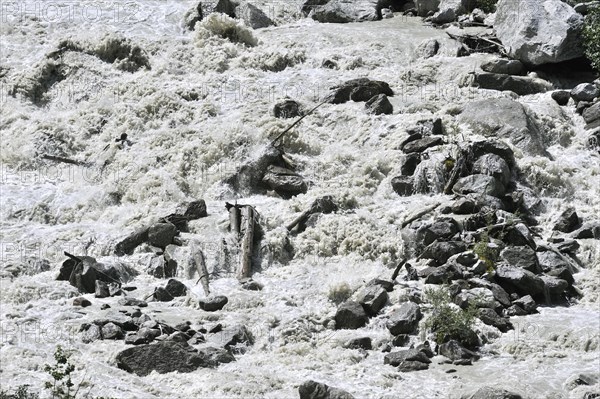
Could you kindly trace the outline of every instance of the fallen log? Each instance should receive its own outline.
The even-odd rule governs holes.
[[[325,214],[333,212],[337,210],[337,206],[333,200],[332,196],[325,196],[317,199],[313,202],[309,208],[303,212],[290,223],[286,227],[288,231],[290,231],[300,224],[305,222],[311,214],[318,213],[323,213]]]
[[[276,143],[289,131],[295,126],[303,119],[307,116],[311,114],[318,108],[329,101],[331,97],[327,97],[324,101],[318,104],[306,113],[300,117],[295,121],[287,128],[278,135],[276,137],[271,143],[271,146],[275,146]]]
[[[192,245],[191,252],[191,260],[195,266],[199,276],[198,280],[195,284],[201,283],[206,296],[210,295],[209,282],[209,274],[206,266],[205,259],[204,255],[201,249],[196,247],[196,245]]]
[[[403,228],[407,226],[409,224],[427,214],[433,211],[438,207],[439,207],[441,203],[437,203],[429,206],[423,209],[408,217],[402,222],[401,227]]]
[[[466,166],[467,152],[463,150],[457,160],[451,172],[447,183],[444,189],[444,194],[451,194],[454,186],[458,180],[462,175]]]
[[[50,155],[46,154],[42,154],[42,158],[44,159],[53,161],[63,163],[71,164],[79,166],[90,166],[89,162],[79,161],[63,157]]]
[[[404,257],[398,264],[395,269],[392,275],[392,281],[396,279],[401,269],[407,261],[406,257],[405,259]]]
[[[505,55],[507,55],[506,49],[499,41],[495,41],[490,38],[479,35],[472,35],[468,34],[460,35],[446,32],[449,37],[453,39],[458,41],[466,46],[470,51],[484,53],[499,53]]]

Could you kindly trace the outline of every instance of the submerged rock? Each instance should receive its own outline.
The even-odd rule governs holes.
[[[340,104],[351,100],[357,102],[367,101],[380,94],[384,94],[387,96],[394,96],[393,92],[387,83],[382,81],[371,80],[367,78],[360,78],[347,81],[340,85],[333,87],[329,102],[333,104]]]
[[[360,303],[353,301],[347,301],[338,307],[335,317],[336,329],[357,329],[366,325],[368,321],[367,314]]]
[[[552,90],[553,88],[552,84],[542,79],[524,76],[514,76],[505,74],[482,72],[475,72],[474,77],[473,84],[483,89],[488,89],[502,91],[511,91],[519,95],[527,95],[546,92]]]
[[[308,380],[301,384],[298,389],[299,391],[300,399],[355,399],[352,395],[345,391],[338,388],[331,387],[325,384],[316,382],[311,380]]]
[[[366,102],[365,106],[369,114],[379,115],[384,114],[393,114],[393,107],[389,100],[385,94],[380,94],[375,96],[374,96]]]

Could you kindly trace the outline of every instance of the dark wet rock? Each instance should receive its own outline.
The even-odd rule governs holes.
[[[152,296],[154,301],[164,302],[168,302],[173,300],[174,298],[165,288],[161,287],[156,287]]]
[[[335,61],[327,59],[324,59],[321,65],[323,68],[332,69],[337,69],[338,67],[337,63]]]
[[[580,220],[575,209],[570,207],[563,211],[553,229],[553,230],[568,233],[572,232],[577,229],[581,225]]]
[[[483,72],[475,72],[473,76],[473,84],[482,89],[486,89],[502,91],[510,91],[515,93],[520,96],[547,92],[553,88],[552,84],[544,80],[537,78],[525,76],[516,76],[503,74]]]
[[[123,337],[123,332],[121,328],[117,325],[111,322],[110,322],[103,325],[101,330],[102,336],[103,339],[110,340],[115,340],[122,339]]]
[[[191,372],[201,367],[214,367],[221,363],[235,360],[231,355],[226,355],[225,351],[220,351],[219,356],[215,356],[214,348],[210,350],[205,349],[198,351],[184,342],[179,342],[170,340],[166,340],[153,344],[137,346],[123,350],[117,356],[117,366],[124,370],[144,377],[154,371],[162,374],[176,371],[182,373]]]
[[[344,344],[344,347],[350,349],[358,349],[371,350],[372,348],[372,342],[370,337],[362,337],[360,338],[355,338],[348,341]]]
[[[273,165],[270,165],[261,181],[280,195],[286,198],[307,192],[308,188],[307,184],[301,176],[295,172],[289,169]]]
[[[459,117],[459,122],[469,124],[475,133],[488,137],[495,137],[509,140],[514,145],[530,155],[548,156],[545,142],[543,138],[542,129],[529,108],[522,104],[513,100],[504,98],[490,98],[469,103],[465,105]],[[505,158],[510,166],[511,162]]]
[[[95,290],[95,298],[104,298],[113,296],[120,295],[122,291],[121,292],[120,284],[114,283],[107,283],[100,280],[96,280],[95,285],[96,285]]]
[[[481,65],[481,68],[483,71],[495,74],[518,75],[523,75],[525,72],[525,68],[522,62],[518,60],[509,59],[503,58],[499,58],[486,62]]]
[[[388,98],[385,94],[380,94],[375,96],[374,96],[365,103],[365,107],[368,113],[374,115],[389,114],[393,114],[393,107]]]
[[[428,284],[445,284],[453,280],[461,278],[462,274],[457,270],[456,266],[450,264],[446,264],[435,268],[426,276],[425,283]]]
[[[467,0],[441,0],[439,5],[438,10],[432,17],[432,22],[436,24],[444,24],[456,21],[461,16],[472,10],[473,3]]]
[[[412,177],[408,176],[397,176],[392,178],[391,182],[392,188],[398,195],[403,196],[411,196],[414,192],[414,181]]]
[[[480,308],[478,314],[478,318],[484,323],[491,326],[495,327],[502,332],[506,332],[514,328],[509,319],[498,314],[495,310],[488,308]]]
[[[335,315],[336,329],[357,329],[366,325],[368,321],[367,314],[360,303],[353,301],[347,301],[339,306]]]
[[[513,305],[517,305],[518,306],[522,309],[528,314],[532,314],[537,312],[537,304],[534,300],[531,295],[526,295],[514,301],[513,300]]]
[[[366,287],[360,292],[357,300],[363,307],[366,313],[370,316],[376,316],[379,312],[385,305],[388,300],[388,296],[387,291],[383,288],[379,286],[375,285],[371,285]]]
[[[437,241],[427,246],[421,255],[422,258],[427,259],[434,259],[438,265],[442,265],[447,262],[450,257],[460,253],[466,251],[466,244],[462,241]]]
[[[474,162],[472,170],[474,174],[481,174],[491,176],[495,178],[505,186],[511,181],[511,172],[507,162],[501,157],[495,154],[485,154],[480,157]]]
[[[584,120],[587,124],[591,124],[599,120],[600,120],[600,102],[598,102],[586,108],[585,109],[582,113]]]
[[[531,232],[527,225],[523,223],[518,223],[514,225],[505,228],[503,232],[502,241],[508,245],[519,246],[527,246],[535,248],[535,243],[532,236]]]
[[[439,346],[439,353],[453,361],[466,360],[471,360],[471,361],[479,359],[479,355],[472,351],[463,347],[459,342],[454,340],[451,340]]]
[[[497,303],[495,302],[493,292],[488,288],[479,287],[460,291],[462,292],[457,293],[453,300],[453,302],[463,309],[467,309],[468,307],[473,306],[479,308],[492,308],[496,307]]]
[[[188,289],[187,289],[186,285],[175,279],[170,279],[167,283],[165,287],[166,291],[167,291],[174,297],[179,297],[187,295],[187,293]]]
[[[444,134],[443,124],[441,118],[437,117],[438,118],[432,118],[420,120],[413,126],[407,129],[407,133],[410,135],[420,134],[420,138],[428,136],[438,136]]]
[[[94,267],[97,263],[95,259],[90,257],[85,256],[80,258],[82,262],[77,262],[71,258],[63,263],[63,269],[68,269],[72,266],[72,271],[68,279],[70,284],[76,288],[82,293],[95,293],[95,282],[97,278],[96,270]],[[66,274],[66,272],[61,271],[59,277]]]
[[[138,299],[131,297],[126,297],[122,298],[118,301],[119,305],[124,306],[125,306],[148,307],[147,303],[143,300]]]
[[[418,229],[417,231],[418,237],[420,237],[424,245],[428,245],[437,240],[444,240],[452,238],[455,234],[459,232],[459,225],[453,218],[443,217],[435,220],[431,225],[427,225]]]
[[[383,93],[387,96],[393,96],[394,94],[386,82],[371,80],[367,78],[359,78],[357,79],[349,80],[338,86],[332,87],[332,95],[329,102],[333,104],[337,104],[344,103],[350,100],[358,102],[367,101],[373,97]]]
[[[338,388],[331,387],[325,384],[317,382],[310,380],[304,382],[298,387],[300,399],[355,399],[352,395],[345,391]]]
[[[478,389],[478,390],[471,394],[462,395],[461,399],[524,399],[521,395],[508,391],[504,389],[491,387],[483,387]]]
[[[510,292],[516,290],[525,294],[537,295],[542,293],[544,289],[544,284],[543,280],[531,272],[526,270],[506,265],[499,265],[496,270],[496,278],[501,286]]]
[[[591,102],[596,98],[600,96],[600,90],[595,84],[591,83],[581,83],[571,90],[570,94],[573,99],[577,102],[582,101],[586,101]]]
[[[73,306],[86,307],[91,306],[91,302],[85,298],[81,297],[78,297],[73,300]]]
[[[221,295],[212,296],[199,300],[199,305],[201,309],[208,312],[212,312],[220,310],[228,303],[228,297]]]
[[[217,345],[218,346],[237,353],[243,353],[246,347],[254,344],[254,338],[250,331],[243,325],[234,325],[223,329],[212,334],[209,339],[209,342]]]
[[[148,228],[148,244],[164,249],[168,245],[172,243],[177,231],[176,227],[171,223],[156,223]]]
[[[293,100],[284,100],[275,104],[273,111],[274,116],[278,118],[293,118],[298,117],[302,115],[301,107],[299,103]]]
[[[479,195],[473,193],[460,198],[451,204],[451,209],[453,213],[462,215],[465,214],[473,214],[482,210],[482,208],[486,207],[493,210],[504,209],[504,205],[500,199],[498,198],[487,195]]]
[[[580,36],[580,32],[583,25],[583,17],[567,4],[559,0],[521,0],[517,8],[511,0],[502,0],[497,3],[494,29],[497,37],[508,50],[508,55],[512,58],[521,60],[524,64],[535,65],[560,62],[578,58],[584,55]]]
[[[553,91],[551,95],[552,99],[556,101],[557,104],[561,106],[565,106],[568,104],[570,97],[570,92],[565,90],[556,90],[558,91]]]
[[[527,246],[516,246],[514,247],[507,247],[500,252],[500,258],[504,260],[509,265],[517,268],[521,268],[537,274],[541,273],[542,270],[539,264],[536,253],[534,250]]]
[[[584,222],[582,226],[578,229],[571,233],[571,237],[578,239],[600,239],[600,221],[591,221],[589,222]]]
[[[460,178],[452,188],[455,193],[464,195],[474,193],[472,194],[487,195],[497,197],[501,197],[505,191],[504,185],[497,179],[491,176],[479,174],[472,175]]]
[[[443,138],[439,136],[428,136],[417,140],[409,142],[402,147],[402,150],[406,153],[420,153],[424,151],[429,148],[435,147],[443,144]]]
[[[415,332],[418,326],[418,324],[422,316],[419,305],[412,302],[405,302],[400,305],[401,306],[392,312],[386,324],[386,326],[392,335],[411,334]]]
[[[189,220],[194,220],[208,216],[207,215],[207,209],[205,201],[202,199],[193,201],[188,204],[186,209],[183,215]]]
[[[132,254],[135,248],[148,240],[148,228],[143,228],[136,231],[118,243],[115,247],[115,254],[118,256],[123,256],[128,254]]]
[[[204,14],[201,1],[197,6],[188,11],[184,16],[184,26],[189,30],[193,31],[196,23],[202,20],[204,16]]]
[[[399,371],[408,372],[428,369],[429,365],[431,361],[425,353],[416,349],[409,349],[389,353],[384,356],[384,364],[388,364],[392,366],[398,367]]]

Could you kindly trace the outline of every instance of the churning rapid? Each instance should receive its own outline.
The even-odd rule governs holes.
[[[197,2],[136,0],[129,2],[99,1],[91,3],[32,1],[2,3],[0,79],[1,86],[1,171],[0,368],[1,390],[11,392],[21,385],[50,398],[43,384],[52,379],[43,366],[52,363],[57,344],[72,354],[74,384],[82,382],[77,397],[156,398],[297,398],[299,386],[309,380],[329,385],[329,393],[306,398],[461,398],[483,387],[503,389],[531,398],[591,398],[599,396],[600,154],[574,105],[559,106],[548,89],[522,95],[470,85],[480,66],[499,57],[489,53],[461,54],[462,44],[418,17],[395,12],[393,17],[364,22],[324,23],[303,16],[301,1],[251,3],[264,11],[272,23],[260,30],[220,13],[206,15],[192,27]],[[467,302],[494,312],[493,323],[476,319],[473,327],[479,343],[459,361],[425,349],[394,363],[393,353],[428,342],[439,352],[427,321],[432,312],[423,292],[429,288],[446,288]],[[122,354],[125,349],[183,341],[167,355],[174,363],[187,339],[201,367],[175,365],[175,372],[141,371]],[[238,280],[240,258],[226,205],[251,205],[257,215],[252,280]],[[503,251],[492,263],[474,249],[493,225],[516,232],[508,241],[490,237],[491,247]],[[296,119],[273,115],[274,106],[285,100],[300,115],[326,101],[279,139],[276,150],[269,144]],[[389,324],[410,305],[418,307],[414,326],[398,334]],[[358,325],[348,320],[363,311],[366,289],[385,301]],[[183,215],[185,226],[161,246],[168,215]],[[103,268],[91,290],[83,290],[85,276],[76,272],[88,263]],[[289,224],[323,197],[334,202],[289,230]],[[466,164],[479,174],[463,173],[448,194],[443,194],[465,153]],[[368,112],[360,90],[379,95],[377,104],[394,112]],[[123,240],[147,226],[140,244],[119,253]],[[207,298],[198,267],[198,252],[205,258],[211,295]],[[159,299],[165,284],[184,283],[183,295]],[[574,208],[578,224],[567,232],[554,229]],[[345,83],[360,78],[349,99],[331,101],[332,90],[342,97]],[[512,211],[501,202],[517,192],[524,207]],[[534,272],[511,265],[526,258],[523,251],[533,254]],[[185,206],[205,200],[206,210],[192,219]],[[469,231],[469,223],[487,211],[488,218]],[[99,280],[110,272],[117,285]],[[407,260],[395,279],[390,281],[396,267]],[[435,55],[423,55],[435,44]]]

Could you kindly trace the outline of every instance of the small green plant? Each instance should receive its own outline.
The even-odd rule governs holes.
[[[72,392],[74,386],[71,375],[75,369],[75,366],[69,362],[70,354],[66,353],[60,345],[58,345],[54,354],[54,358],[56,362],[53,366],[46,364],[44,370],[49,373],[53,380],[45,383],[45,388],[51,391],[52,398],[61,399],[74,399],[78,391]]]
[[[329,288],[328,297],[331,301],[337,305],[349,299],[352,295],[352,289],[348,284],[344,282],[344,283],[337,284]]]
[[[20,385],[15,392],[16,393],[11,394],[4,390],[0,391],[0,399],[39,399],[39,395],[35,393],[29,391],[29,385]]]
[[[494,271],[494,266],[497,259],[498,255],[497,251],[489,245],[490,241],[490,237],[489,235],[493,221],[493,213],[486,214],[486,229],[480,236],[477,242],[473,247],[473,251],[478,257],[485,265],[488,272],[489,273]]]
[[[593,67],[598,71],[600,71],[600,6],[596,6],[591,8],[585,18],[584,26],[582,34],[583,38],[583,44],[586,56],[591,62]]]
[[[432,311],[425,323],[425,327],[434,334],[434,341],[439,345],[454,339],[467,347],[473,347],[477,346],[477,337],[473,329],[473,325],[478,312],[475,305],[471,304],[464,310],[456,306],[451,305],[451,296],[446,288],[441,288],[437,289],[426,289],[424,292],[426,302],[432,305]]]
[[[477,7],[486,13],[492,13],[496,11],[496,5],[498,1],[499,0],[477,0]]]

